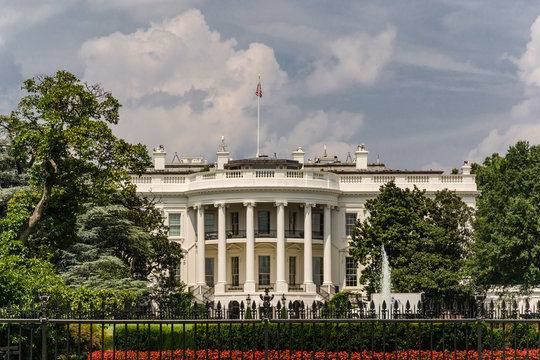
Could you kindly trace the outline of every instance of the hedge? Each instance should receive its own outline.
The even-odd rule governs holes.
[[[474,350],[477,345],[477,330],[476,323],[457,323],[453,324],[431,323],[392,324],[388,323],[312,323],[286,324],[268,323],[269,347],[275,349],[287,349],[313,351],[346,351],[371,350],[379,352],[410,349],[446,351],[455,350]],[[149,350],[170,349],[173,342],[175,348],[182,348],[184,343],[186,348],[197,349],[232,349],[237,350],[264,349],[264,323],[252,323],[248,324],[201,324],[187,326],[184,334],[181,325],[174,325],[174,337],[171,336],[170,325],[163,325],[160,332],[159,325],[150,326],[150,337],[147,325],[139,325],[138,338],[135,326],[130,324],[127,328],[127,339],[125,326],[116,327],[115,345],[117,349],[133,350],[139,344],[138,350]],[[528,347],[535,347],[538,341],[538,333],[535,325],[519,324],[506,325],[503,344],[503,329],[499,327],[492,330],[483,322],[482,327],[482,338],[485,348],[491,348],[491,342],[494,350],[501,350],[505,348],[525,348],[527,344],[527,327],[528,329]]]

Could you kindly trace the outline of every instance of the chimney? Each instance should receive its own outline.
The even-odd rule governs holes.
[[[470,166],[468,161],[464,161],[464,163],[461,169],[463,175],[470,175],[471,173],[471,166]]]
[[[222,170],[224,169],[224,165],[228,162],[229,156],[230,153],[227,151],[218,151],[217,153],[216,151],[217,159],[217,170]]]
[[[356,164],[356,169],[359,170],[367,170],[368,152],[365,148],[365,144],[362,144],[358,146],[356,152],[355,150]]]
[[[156,170],[164,170],[165,168],[165,164],[166,152],[163,145],[159,145],[158,147],[154,148],[153,154],[154,168]]]
[[[297,161],[301,164],[304,164],[304,159],[305,153],[302,149],[302,147],[298,147],[298,149],[297,150],[292,152],[293,160]]]
[[[230,153],[227,150],[227,146],[225,143],[225,138],[226,137],[222,136],[218,151],[216,152],[217,158],[217,164],[216,169],[219,170],[224,170],[224,165],[228,162],[229,156]]]

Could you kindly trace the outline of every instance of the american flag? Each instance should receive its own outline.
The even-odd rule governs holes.
[[[262,90],[260,82],[259,82],[257,86],[256,93],[256,95],[260,98],[262,98]]]

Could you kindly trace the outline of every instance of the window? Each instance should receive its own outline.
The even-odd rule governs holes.
[[[231,285],[234,286],[239,286],[239,257],[237,256],[231,258],[231,270],[232,278]]]
[[[356,213],[346,213],[346,234],[347,236],[351,235],[352,229],[355,224],[356,220]]]
[[[288,231],[289,229],[290,234],[294,234],[296,231],[296,217],[297,213],[295,212],[289,212],[289,220],[288,227],[289,225]]]
[[[217,233],[215,229],[215,214],[213,213],[205,213],[204,216],[204,225],[205,239],[217,239]]]
[[[313,280],[316,285],[321,285],[323,281],[323,258],[321,257],[313,257]]]
[[[312,233],[314,236],[321,237],[323,236],[324,227],[323,218],[323,213],[313,213],[312,216]]]
[[[174,269],[175,275],[175,281],[180,282],[181,280],[181,264],[182,263],[178,262],[175,267]]]
[[[346,265],[345,286],[349,286],[356,287],[357,285],[357,267],[355,263],[354,262],[352,257],[346,257]]]
[[[259,256],[259,285],[270,285],[270,256]]]
[[[289,256],[289,285],[296,285],[296,257],[294,256]]]
[[[178,237],[181,235],[180,230],[181,230],[181,226],[180,222],[181,216],[180,214],[169,214],[169,236],[174,237]]]
[[[268,211],[259,211],[258,214],[258,233],[261,234],[269,234],[270,232],[270,212]]]
[[[205,281],[207,285],[207,286],[212,287],[214,286],[214,258],[205,258]]]
[[[232,235],[238,235],[239,233],[239,213],[237,212],[231,212],[231,231]]]

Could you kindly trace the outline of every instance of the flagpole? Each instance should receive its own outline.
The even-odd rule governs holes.
[[[260,96],[258,95],[257,94],[258,106],[257,133],[257,152],[256,157],[258,158],[260,155]],[[259,87],[260,85],[260,79],[261,75],[259,72],[258,76],[259,80]]]

